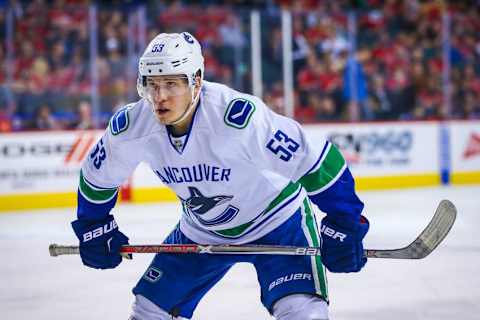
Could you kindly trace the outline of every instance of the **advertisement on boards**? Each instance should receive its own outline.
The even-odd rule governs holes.
[[[339,148],[346,159],[352,171],[358,176],[372,176],[429,173],[438,171],[439,165],[438,156],[439,152],[438,145],[438,125],[434,123],[413,123],[409,124],[403,123],[394,124],[388,123],[368,123],[360,124],[356,123],[349,125],[316,125],[307,127],[307,134],[315,141],[330,140]]]
[[[78,183],[79,171],[81,162],[102,133],[101,131],[75,131],[69,132],[45,132],[4,134],[0,135],[0,194],[47,192],[60,192],[76,190]]]
[[[450,123],[451,139],[451,161],[452,171],[457,172],[480,172],[480,121],[472,121],[468,122],[456,121]]]

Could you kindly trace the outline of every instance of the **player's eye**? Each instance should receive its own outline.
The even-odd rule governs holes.
[[[152,89],[156,89],[158,86],[153,82],[147,82],[147,87],[148,87]]]
[[[167,85],[168,88],[174,88],[178,86],[178,83],[174,81],[167,81],[166,85]]]

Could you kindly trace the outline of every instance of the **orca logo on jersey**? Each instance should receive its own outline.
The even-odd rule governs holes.
[[[186,206],[193,212],[200,215],[204,214],[214,207],[222,204],[231,200],[234,196],[228,196],[222,195],[210,197],[205,197],[197,188],[193,187],[188,187],[190,193],[190,197],[185,202]]]
[[[208,220],[201,217],[213,208],[226,203],[230,201],[233,197],[228,195],[221,195],[209,197],[205,196],[195,187],[189,186],[188,189],[190,193],[190,197],[186,199],[180,198],[185,211],[190,217],[194,216],[197,221],[202,224],[208,226],[218,225],[226,223],[232,220],[238,213],[239,209],[231,205],[230,205],[218,216],[213,219]]]

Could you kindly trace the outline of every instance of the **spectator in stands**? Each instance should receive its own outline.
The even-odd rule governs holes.
[[[333,121],[338,120],[338,116],[337,111],[334,100],[329,95],[325,95],[319,98],[318,95],[311,95],[311,97],[315,97],[315,99],[318,99],[318,102],[315,102],[314,105],[316,112],[316,120],[324,122],[329,121]]]
[[[440,118],[442,103],[443,96],[438,84],[439,80],[435,78],[429,78],[427,84],[425,88],[418,92],[415,108],[412,113],[413,119],[424,120],[434,120]]]
[[[263,79],[266,84],[266,90],[270,89],[270,84],[274,83],[282,78],[282,38],[281,31],[280,27],[274,26],[269,34],[265,34],[262,43],[262,60],[263,65],[262,66],[264,74],[263,75]]]
[[[401,116],[406,119],[415,119],[423,119],[422,113],[414,112],[412,115],[411,111],[414,107],[417,93],[412,85],[405,69],[398,67],[393,70],[391,74],[387,74],[386,82],[386,86],[391,104],[391,111],[389,117],[392,119],[397,119]],[[420,115],[420,118],[416,117]]]
[[[298,73],[300,69],[304,67],[306,62],[307,58],[311,51],[311,49],[306,38],[302,32],[304,30],[303,19],[298,18],[294,18],[293,23],[293,28],[292,51],[292,58],[294,65],[294,72]]]
[[[92,112],[90,103],[87,101],[81,101],[78,106],[76,114],[77,116],[76,121],[72,124],[71,128],[73,129],[80,130],[85,130],[94,129],[94,125],[92,116]]]
[[[268,105],[271,109],[280,114],[285,114],[284,96],[283,91],[282,83],[278,81],[271,85],[271,88],[265,92],[263,99],[264,99],[266,105]]]
[[[31,128],[37,130],[55,130],[60,129],[60,126],[52,115],[50,106],[47,104],[42,104],[36,111],[35,117]]]
[[[50,69],[49,65],[47,60],[41,56],[34,59],[30,68],[23,69],[19,72],[18,77],[14,79],[12,89],[18,100],[18,107],[17,112],[23,117],[28,120],[32,118],[36,109],[40,107],[41,104],[46,103]]]
[[[389,95],[386,89],[383,76],[381,74],[377,74],[372,77],[368,87],[368,97],[366,102],[368,109],[373,113],[373,119],[378,120],[387,120],[391,119],[392,110],[392,106]]]
[[[325,70],[325,64],[321,63],[318,58],[316,54],[312,51],[307,57],[305,67],[301,69],[297,76],[297,88],[303,92],[314,91],[321,89],[322,82],[321,78],[324,74]]]

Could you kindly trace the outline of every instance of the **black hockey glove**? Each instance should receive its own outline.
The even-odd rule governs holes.
[[[80,254],[83,264],[90,267],[98,269],[105,269],[114,268],[121,263],[122,257],[119,252],[122,245],[128,244],[128,239],[118,228],[113,216],[109,215],[104,219],[99,221],[79,220],[72,221],[72,227],[76,235],[80,241]]]
[[[327,215],[322,221],[321,231],[322,239],[322,246],[321,251],[323,263],[328,270],[332,272],[358,272],[364,266],[367,261],[367,257],[364,257],[362,241],[369,229],[369,221],[362,215],[357,223],[350,220],[335,218]]]

